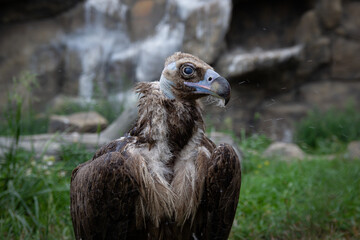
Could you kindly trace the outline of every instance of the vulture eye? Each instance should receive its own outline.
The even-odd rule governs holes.
[[[185,64],[187,65],[183,65],[181,69],[181,74],[184,76],[182,77],[188,78],[192,77],[195,72],[195,70],[193,66],[189,65]]]
[[[193,73],[193,69],[190,67],[185,67],[184,69],[184,73],[187,75],[191,75]]]

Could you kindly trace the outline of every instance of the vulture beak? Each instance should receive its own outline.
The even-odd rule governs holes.
[[[183,82],[186,86],[194,88],[195,90],[193,93],[208,95],[211,95],[218,98],[224,99],[225,103],[225,105],[229,102],[231,89],[230,85],[226,79],[222,77],[216,72],[210,69],[208,69],[205,74],[204,79],[198,82]]]

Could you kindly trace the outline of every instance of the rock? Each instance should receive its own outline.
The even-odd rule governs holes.
[[[333,78],[348,79],[355,79],[360,78],[360,55],[358,54],[360,51],[360,45],[359,41],[342,38],[337,38],[334,42],[332,48],[332,52],[333,60],[331,68],[331,75]]]
[[[136,1],[131,1],[128,7],[130,8],[128,16],[128,21],[130,36],[133,41],[144,39],[149,36],[154,32],[155,28],[163,17],[165,13],[166,6],[167,0],[138,0]]]
[[[275,68],[279,65],[291,60],[299,58],[301,53],[302,47],[301,45],[297,45],[292,47],[280,49],[264,51],[259,50],[254,52],[250,53],[243,52],[239,50],[230,52],[222,55],[216,68],[220,73],[226,77],[233,77],[240,76],[252,71],[257,71],[268,68]]]
[[[228,49],[234,49],[238,47],[241,47],[249,51],[259,48],[266,49],[266,50],[284,48],[294,45],[295,35],[295,31],[300,19],[304,12],[312,8],[314,0],[308,1],[273,1],[259,0],[253,1],[245,0],[233,0],[233,9],[229,31],[226,37],[226,44],[228,45]]]
[[[96,31],[100,34],[103,34],[108,31],[114,30],[114,31],[118,30],[118,33],[121,34],[123,30],[124,25],[126,24],[129,13],[129,4],[127,0],[126,3],[122,0],[121,1],[117,0],[86,0],[83,5],[84,10],[85,24],[85,28],[90,27],[96,30],[103,30],[101,31]],[[114,37],[108,35],[107,37]]]
[[[32,94],[40,98],[42,103],[46,103],[46,100],[52,99],[57,93],[61,91],[62,71],[64,61],[62,51],[64,50],[57,46],[46,45],[44,46],[40,46],[36,49],[34,54],[30,60],[31,64],[31,68],[35,71],[37,77],[39,88],[35,88]]]
[[[296,39],[297,43],[306,43],[311,42],[318,38],[321,34],[321,30],[319,25],[318,18],[315,11],[313,10],[309,10],[301,17],[300,22],[297,28],[296,33]]]
[[[171,54],[176,51],[182,50],[196,55],[206,61],[211,62],[217,57],[219,48],[218,45],[223,42],[227,29],[231,11],[231,0],[220,1],[216,0],[206,1],[197,0],[193,1],[174,0],[176,1],[167,1],[166,12],[162,18],[151,33],[147,35],[142,31],[143,36],[137,35],[143,40],[132,43],[121,51],[114,53],[114,60],[122,58],[122,54],[126,55],[132,50],[133,62],[136,63],[135,70],[135,77],[129,76],[130,79],[134,78],[138,81],[151,81],[158,80],[162,70],[164,61]],[[151,21],[151,14],[152,10],[156,4],[160,4],[160,9],[163,3],[163,1],[137,1],[136,5],[129,4],[140,9],[138,14],[142,14],[150,18],[146,21]],[[127,70],[126,74],[132,70]],[[141,28],[141,25],[135,28]]]
[[[35,21],[31,25],[23,24],[18,24],[3,26],[0,29],[0,36],[7,36],[0,39],[0,76],[0,107],[4,106],[7,94],[13,83],[13,78],[18,78],[25,72],[30,72],[36,75],[39,81],[40,91],[32,93],[39,101],[35,108],[37,110],[41,109],[55,94],[61,91],[61,69],[63,61],[60,45],[49,41],[59,35],[63,34],[62,30],[56,22],[52,21]]]
[[[267,148],[263,154],[263,157],[270,158],[279,158],[283,160],[299,159],[303,159],[305,158],[305,154],[297,145],[290,143],[278,142],[274,142]]]
[[[342,13],[342,5],[341,0],[320,0],[317,5],[316,10],[321,20],[321,21],[326,28],[333,28],[338,25],[341,19]]]
[[[360,141],[352,141],[354,142],[350,142],[347,148],[347,152],[349,156],[349,158],[353,160],[356,159],[360,160]]]
[[[305,45],[305,46],[302,57],[302,62],[301,60],[298,68],[296,73],[300,75],[300,76],[307,75],[311,74],[313,72],[319,67],[327,63],[330,63],[331,59],[331,53],[330,46],[331,42],[329,38],[323,37],[310,41]]]
[[[49,17],[53,17],[60,13],[65,11],[71,8],[84,0],[35,0],[31,1],[23,0],[16,0],[12,1],[6,0],[0,0],[1,5],[0,12],[0,23],[11,23],[29,20],[39,19]]]
[[[351,99],[358,108],[360,100],[358,80],[360,76],[359,60],[360,44],[360,1],[320,0],[314,9],[315,1],[296,1],[190,0],[86,0],[67,11],[47,8],[49,14],[60,13],[55,17],[13,24],[2,24],[0,34],[7,37],[0,38],[0,107],[5,106],[7,93],[12,86],[11,80],[23,71],[37,73],[41,90],[29,93],[41,101],[35,107],[42,110],[51,99],[59,94],[94,98],[99,92],[110,99],[123,95],[122,91],[131,87],[137,81],[149,81],[158,80],[166,57],[179,50],[193,53],[211,64],[215,64],[215,69],[228,78],[232,85],[232,98],[226,110],[216,110],[209,119],[214,122],[217,129],[231,129],[238,135],[244,128],[248,132],[261,131],[278,140],[291,141],[292,131],[295,122],[314,106],[327,109],[333,105],[343,107]],[[0,10],[0,18],[6,16],[7,4],[14,6],[20,3],[39,9],[37,4],[45,0],[36,0],[26,3],[22,0],[0,0],[3,4]],[[120,130],[107,131],[116,138],[129,125],[124,122]],[[57,8],[66,9],[62,6],[76,0],[65,0],[58,4]],[[17,11],[24,15],[30,14],[20,6]],[[48,6],[56,4],[59,0],[49,0]]]
[[[303,103],[314,108],[320,108],[324,110],[328,110],[332,107],[342,108],[346,107],[349,102],[355,103],[355,108],[360,108],[360,94],[359,96],[360,88],[360,82],[351,82],[329,81],[320,81],[306,84],[300,87],[298,94],[299,99],[303,100]]]
[[[218,146],[221,144],[225,143],[231,145],[234,149],[240,160],[241,162],[243,158],[243,154],[238,145],[231,136],[224,133],[218,132],[213,132],[215,131],[211,132],[209,138]]]
[[[231,15],[232,5],[231,0],[220,0],[222,1],[215,0],[207,1],[177,0],[178,10],[180,17],[185,23],[185,30],[183,48],[185,52],[189,52],[197,56],[206,62],[212,63],[218,55],[222,48],[221,47],[224,43],[224,39],[228,29]]]
[[[174,27],[167,23],[163,23],[157,27],[154,35],[148,38],[144,41],[138,46],[133,46],[137,49],[138,53],[136,57],[137,64],[135,71],[136,81],[152,81],[159,80],[163,67],[165,59],[172,54],[177,51],[181,50],[184,33],[184,28],[182,23],[178,23]]]
[[[106,82],[109,95],[110,94],[117,94],[121,92],[124,92],[128,90],[133,86],[136,81],[135,75],[136,63],[136,58],[138,51],[134,48],[129,48],[128,50],[119,54],[113,54],[111,59],[109,60],[108,67],[108,71],[106,75]]]
[[[231,11],[231,0],[218,1],[220,0],[203,1],[197,0],[193,1],[189,0],[176,0],[172,1],[168,1],[168,10],[164,17],[156,27],[152,35],[140,42],[138,46],[134,46],[138,51],[138,55],[136,59],[136,81],[149,81],[158,80],[162,70],[165,58],[174,52],[180,50],[191,53],[208,62],[213,62],[217,56],[219,49],[219,44],[223,42],[227,29]]]
[[[56,20],[57,21],[58,21],[61,26],[61,27],[66,33],[70,33],[79,29],[83,28],[88,20],[85,16],[86,16],[86,9],[83,5],[87,2],[89,2],[89,0],[87,0],[82,3],[78,4],[72,8],[59,15]],[[53,19],[49,19],[50,21],[54,21]]]
[[[291,102],[278,102],[274,100],[273,101],[269,101],[262,105],[261,109],[259,110],[260,116],[257,122],[257,126],[258,132],[264,133],[271,139],[275,141],[292,142],[295,130],[295,123],[300,119],[306,116],[310,109],[309,107],[304,104]]]
[[[106,119],[99,114],[95,112],[81,112],[80,113],[76,113],[66,116],[56,115],[50,116],[49,129],[49,133],[60,132],[78,132],[82,133],[87,132],[98,132],[106,128],[108,123]]]
[[[344,12],[341,24],[342,32],[343,30],[343,35],[350,38],[357,39],[360,35],[360,17],[359,19],[360,13],[360,2],[358,1],[356,2],[354,1],[344,2]]]
[[[65,61],[64,62],[64,70],[63,75],[64,77],[61,82],[62,82],[62,89],[61,93],[67,96],[71,96],[74,97],[78,96],[79,92],[79,82],[78,80],[82,72],[81,66],[82,66],[80,58],[77,52],[69,48],[65,48],[64,52],[65,52],[64,57]]]

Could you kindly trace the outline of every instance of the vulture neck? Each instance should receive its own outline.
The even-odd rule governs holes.
[[[160,91],[169,99],[175,99],[175,97],[172,91],[172,87],[174,86],[173,82],[172,82],[169,80],[162,74],[160,80],[159,79]]]
[[[173,156],[179,154],[186,145],[195,138],[199,141],[203,137],[204,131],[204,125],[201,112],[202,110],[199,103],[195,100],[191,101],[182,101],[181,99],[169,98],[166,94],[161,91],[160,82],[154,82],[150,83],[139,83],[136,88],[137,92],[141,94],[138,107],[138,119],[132,135],[138,136],[140,143],[148,144],[149,150],[152,148],[161,146],[169,150]]]

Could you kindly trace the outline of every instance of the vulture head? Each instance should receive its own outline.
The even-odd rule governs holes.
[[[224,107],[229,102],[231,89],[227,80],[219,75],[213,68],[203,61],[196,57],[190,54],[178,52],[167,58],[160,80],[160,89],[168,98],[173,99],[195,100],[205,96],[210,96],[219,99]]]

